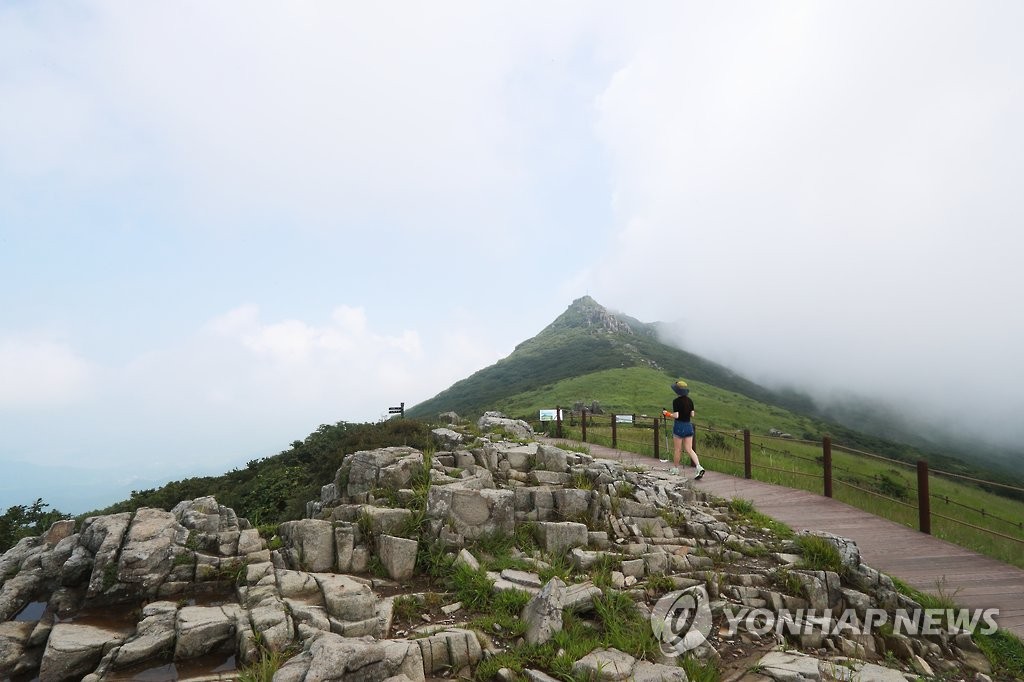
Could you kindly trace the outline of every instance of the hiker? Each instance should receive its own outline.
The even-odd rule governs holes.
[[[664,410],[663,415],[667,418],[675,419],[673,430],[674,450],[674,465],[669,472],[674,475],[678,474],[681,457],[681,452],[684,447],[692,463],[697,469],[695,480],[700,480],[706,471],[700,464],[698,456],[693,449],[692,444],[695,431],[691,419],[695,413],[693,401],[688,396],[689,390],[685,381],[681,380],[672,383],[672,389],[677,395],[672,404],[672,411]]]

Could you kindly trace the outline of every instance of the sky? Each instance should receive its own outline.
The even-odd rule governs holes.
[[[280,452],[324,423],[382,420],[391,405],[418,403],[510,353],[583,295],[643,321],[675,324],[674,342],[768,385],[802,387],[824,403],[859,395],[954,431],[1006,444],[1024,439],[1022,284],[1024,45],[1017,37],[1024,6],[1016,2],[823,2],[509,3],[29,2],[0,0],[0,461],[0,509],[42,498],[63,511],[80,513],[172,479],[226,470]]]

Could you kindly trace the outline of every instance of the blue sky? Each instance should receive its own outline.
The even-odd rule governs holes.
[[[323,423],[379,419],[396,402],[416,403],[511,352],[584,294],[642,320],[679,322],[678,343],[768,384],[802,386],[824,402],[856,393],[884,401],[902,414],[939,421],[1005,444],[1024,436],[1019,420],[1021,252],[1024,48],[1014,34],[1024,10],[1013,2],[717,3],[452,3],[432,4],[0,2],[0,460],[8,474],[0,487],[0,509],[41,497],[76,513],[164,480],[227,469],[277,452]]]

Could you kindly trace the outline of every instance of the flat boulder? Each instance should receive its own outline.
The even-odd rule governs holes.
[[[39,678],[48,682],[63,682],[67,680],[79,680],[96,668],[104,654],[110,649],[124,641],[127,634],[105,628],[82,624],[68,623],[57,623],[51,631],[41,661]]]
[[[440,520],[449,524],[454,532],[461,534],[467,539],[475,539],[482,536],[498,534],[511,535],[515,528],[514,502],[515,496],[513,490],[485,489],[468,489],[454,484],[446,486],[432,486],[428,494],[427,517]]]
[[[636,659],[630,655],[616,649],[596,649],[572,665],[573,673],[586,679],[597,681],[614,681],[631,679],[632,672],[636,664]]]

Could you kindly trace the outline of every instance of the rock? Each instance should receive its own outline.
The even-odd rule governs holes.
[[[333,529],[334,537],[335,559],[335,565],[338,570],[342,572],[348,572],[353,570],[353,562],[358,530],[354,523],[346,522],[337,522]]]
[[[773,651],[760,658],[757,665],[761,670],[763,674],[779,680],[820,680],[819,661],[815,658],[803,654],[791,652]]]
[[[474,665],[482,659],[482,650],[478,640],[472,631],[460,629],[451,629],[427,637],[413,640],[419,647],[423,663],[423,672],[430,674],[443,670],[459,669],[468,665]]]
[[[370,638],[345,638],[332,633],[323,633],[316,636],[310,644],[305,655],[296,656],[285,663],[274,676],[275,682],[303,681],[308,682],[345,681],[355,682],[381,680],[397,677],[420,682],[424,681],[424,670],[418,647],[411,642],[385,641],[376,641]]]
[[[115,587],[117,570],[117,555],[128,527],[131,517],[128,513],[86,518],[80,537],[80,544],[93,555],[92,569],[86,598],[93,598]]]
[[[53,523],[49,529],[42,537],[43,541],[46,545],[53,546],[57,545],[60,541],[65,539],[74,534],[74,529],[76,524],[74,519],[65,519]]]
[[[572,549],[569,555],[570,561],[578,571],[588,571],[591,567],[597,563],[604,554],[603,552],[589,551],[577,547]]]
[[[686,673],[681,667],[650,662],[641,660],[637,662],[632,672],[631,682],[689,682]]]
[[[547,471],[563,473],[568,471],[568,459],[569,453],[555,446],[540,444],[537,449],[536,458],[536,468]]]
[[[29,622],[8,621],[0,624],[0,678],[19,672],[19,664],[25,656],[29,640],[35,628],[35,623]]]
[[[170,511],[186,529],[194,530],[198,533],[215,534],[226,531],[235,531],[240,530],[237,515],[231,509],[218,504],[215,498],[209,496],[187,501],[182,501]]]
[[[588,654],[573,664],[572,669],[574,674],[589,680],[601,681],[629,680],[637,660],[626,653],[613,649],[603,649],[599,648]]]
[[[319,586],[323,596],[323,600],[329,615],[339,621],[354,622],[367,620],[374,616],[376,599],[369,586],[344,575],[322,574],[317,574],[313,577]]]
[[[556,678],[552,677],[541,671],[530,669],[524,669],[523,673],[529,682],[559,682]]]
[[[5,621],[15,617],[33,598],[41,589],[43,583],[42,578],[38,571],[18,573],[5,581],[0,589],[0,615]]]
[[[621,571],[624,576],[630,576],[638,579],[644,577],[645,573],[645,563],[644,559],[634,559],[632,560],[625,560],[621,562]]]
[[[844,567],[855,570],[860,565],[861,561],[860,552],[854,540],[846,538],[822,531],[818,531],[804,530],[797,534],[801,536],[806,535],[819,537],[829,541],[839,552]]]
[[[277,597],[307,600],[314,600],[321,604],[324,600],[321,587],[315,576],[307,572],[278,569],[273,574]]]
[[[126,637],[125,633],[88,625],[69,623],[58,623],[53,628],[47,641],[40,667],[40,679],[49,682],[62,682],[66,680],[79,680],[95,669],[106,651],[123,641]]]
[[[135,634],[119,648],[113,660],[115,667],[124,668],[151,658],[156,658],[162,653],[172,649],[174,644],[177,607],[173,602],[163,601],[149,604],[142,610],[142,620],[138,623]]]
[[[418,548],[418,541],[386,535],[381,535],[378,539],[378,556],[391,579],[401,581],[408,580],[413,576]]]
[[[437,444],[444,450],[453,450],[464,443],[465,437],[463,434],[447,428],[436,428],[431,431],[432,436]]]
[[[850,675],[846,678],[852,682],[907,682],[907,679],[901,671],[891,669],[872,663],[864,663],[857,661],[848,661],[844,664],[851,666]],[[834,671],[834,666],[827,662],[819,665],[819,671],[830,673]],[[822,679],[827,679],[824,674]]]
[[[566,587],[565,583],[556,577],[548,581],[541,591],[528,602],[521,612],[521,619],[527,624],[524,638],[528,644],[543,644],[550,640],[555,633],[562,630],[562,617],[563,599]]]
[[[455,560],[456,565],[462,564],[467,566],[472,570],[476,571],[480,570],[480,565],[476,558],[467,549],[461,549]]]
[[[596,587],[592,582],[588,581],[587,582],[570,585],[566,588],[562,598],[562,607],[573,612],[581,613],[589,611],[593,609],[594,599],[602,594],[601,588]]]
[[[454,531],[469,540],[493,534],[511,535],[515,529],[514,512],[514,493],[510,490],[484,489],[477,490],[463,488],[458,484],[444,486],[431,486],[428,496],[427,518],[440,520],[451,525]]]
[[[935,676],[935,674],[928,662],[918,655],[914,655],[910,660],[910,664],[918,674],[926,678],[931,678]]]
[[[398,533],[407,526],[412,516],[411,510],[403,508],[393,508],[369,506],[364,506],[361,514],[369,520],[370,531],[375,535],[385,534],[394,535]]]
[[[260,605],[249,610],[249,618],[253,629],[261,634],[263,644],[273,651],[283,651],[292,644],[295,632],[295,624],[284,602],[274,599],[270,599],[260,603]]]
[[[896,658],[906,661],[911,661],[915,654],[912,644],[912,640],[903,634],[895,634],[884,636],[885,651],[892,653]]]
[[[514,569],[504,569],[499,574],[495,575],[489,572],[489,576],[497,582],[503,582],[534,594],[539,593],[542,583],[538,574]]]
[[[367,494],[378,488],[385,488],[395,490],[411,487],[413,481],[423,473],[425,467],[422,453],[408,447],[390,447],[369,451],[360,451],[346,457],[335,478],[335,484],[342,497],[365,503]]]
[[[591,546],[599,550],[605,550],[609,548],[610,544],[607,531],[588,531],[588,546]]]
[[[499,429],[503,429],[517,439],[532,439],[535,434],[528,423],[522,420],[509,419],[499,412],[490,411],[484,413],[478,421],[477,425],[480,430],[484,432]]]
[[[164,581],[172,566],[173,554],[171,549],[175,544],[183,546],[188,537],[188,531],[179,523],[173,514],[158,509],[140,508],[136,512],[128,529],[125,545],[121,552],[117,577],[120,582],[132,585],[134,589],[144,594],[152,593]]]
[[[297,564],[292,568],[313,572],[329,572],[334,566],[337,558],[334,543],[334,529],[330,521],[311,519],[294,520],[280,524],[278,532],[285,544],[297,552]]]
[[[962,632],[953,636],[953,641],[956,645],[954,651],[967,668],[983,674],[991,674],[992,670],[991,663],[985,654],[981,652],[970,633]]]
[[[545,552],[553,554],[564,554],[575,547],[586,547],[588,539],[588,531],[587,526],[581,523],[567,522],[541,522],[536,524],[536,533],[538,540]]]
[[[532,470],[528,476],[528,482],[533,485],[550,486],[559,486],[567,484],[570,479],[569,475],[564,473],[544,471],[542,470]]]
[[[234,649],[236,627],[237,607],[233,605],[229,607],[211,606],[187,606],[179,610],[177,616],[174,656],[176,660],[185,660],[195,658],[210,653]]]

